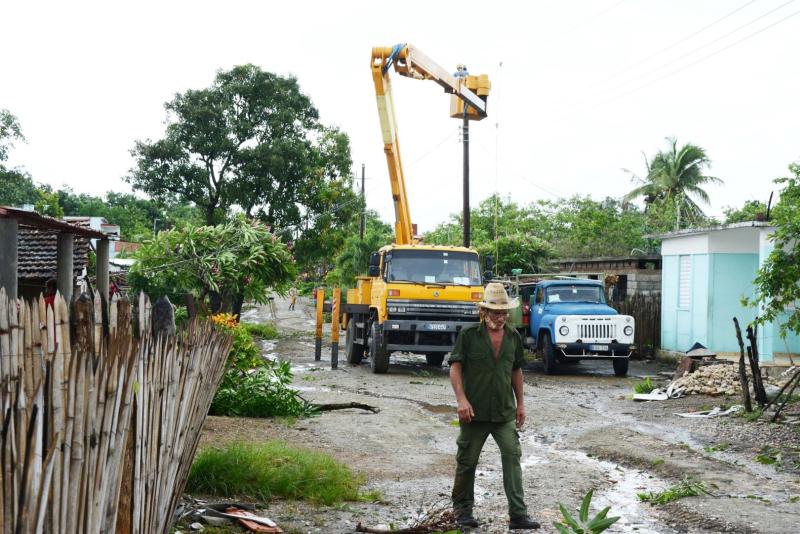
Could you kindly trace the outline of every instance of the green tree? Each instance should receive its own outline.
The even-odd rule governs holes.
[[[777,321],[780,323],[780,333],[783,337],[790,331],[800,334],[800,176],[800,163],[795,163],[788,166],[792,176],[776,179],[775,182],[783,185],[779,202],[776,206],[770,222],[777,228],[772,236],[774,248],[759,270],[755,282],[755,294],[752,300],[745,299],[745,303],[761,308],[756,322],[761,323]]]
[[[199,226],[203,224],[202,214],[197,208],[184,202],[172,201],[163,202],[139,197],[133,194],[109,192],[102,198],[87,194],[75,194],[70,188],[62,188],[58,192],[58,201],[67,216],[96,216],[103,217],[111,223],[119,225],[122,238],[129,241],[140,242],[153,237],[153,231],[184,227],[188,225]]]
[[[39,190],[29,174],[16,169],[7,169],[0,163],[0,183],[4,184],[0,190],[0,205],[15,206],[20,206],[24,204],[34,204],[40,199]]]
[[[126,179],[135,187],[159,199],[177,198],[193,203],[202,210],[207,224],[223,221],[230,206],[239,205],[248,215],[259,215],[270,225],[280,228],[303,224],[313,214],[318,189],[326,189],[324,182],[337,181],[349,183],[350,156],[348,139],[343,133],[320,124],[317,111],[308,96],[302,93],[296,79],[276,75],[249,64],[218,72],[210,88],[179,93],[167,104],[168,122],[165,138],[157,141],[137,141],[132,152],[137,164]]]
[[[482,243],[476,248],[483,259],[491,255],[494,260],[494,272],[501,274],[511,274],[512,269],[519,268],[526,273],[540,272],[546,269],[547,261],[552,255],[552,249],[546,242],[534,236],[517,233],[498,237],[496,240]]]
[[[711,163],[705,152],[701,147],[688,143],[678,148],[677,138],[667,138],[669,149],[665,151],[659,151],[650,161],[646,161],[647,175],[641,178],[632,173],[634,182],[641,183],[625,196],[625,202],[640,197],[644,198],[646,209],[651,205],[662,202],[675,207],[676,216],[674,229],[678,230],[693,223],[704,214],[693,197],[704,203],[709,204],[709,196],[702,187],[707,184],[722,183],[721,179],[704,174],[705,170]]]
[[[288,248],[262,223],[239,216],[226,223],[218,226],[187,227],[183,229],[161,232],[134,254],[137,261],[130,271],[128,280],[134,290],[146,292],[152,298],[167,294],[176,303],[187,291],[196,294],[202,306],[212,312],[236,310],[236,304],[243,299],[253,300],[260,303],[266,303],[270,288],[282,291],[295,277],[294,263]]]
[[[747,200],[741,208],[725,207],[723,210],[725,217],[724,223],[726,224],[758,220],[760,216],[765,218],[767,211],[767,207],[765,203],[754,200]]]
[[[25,141],[22,131],[17,118],[6,109],[0,109],[0,162],[7,161],[8,152],[13,146],[15,141]]]
[[[383,246],[392,242],[393,236],[393,230],[391,226],[381,221],[376,212],[371,210],[366,212],[365,229],[364,239],[360,237],[357,222],[352,224],[348,235],[345,239],[340,251],[335,260],[335,268],[330,271],[325,279],[332,285],[337,285],[347,287],[354,287],[357,275],[367,275],[370,254]]]

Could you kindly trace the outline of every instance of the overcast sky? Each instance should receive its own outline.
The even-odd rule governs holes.
[[[634,186],[622,168],[644,174],[644,156],[665,148],[667,135],[704,147],[713,163],[710,173],[726,182],[707,189],[713,200],[706,213],[720,216],[723,207],[768,197],[775,177],[788,175],[787,165],[800,159],[800,0],[542,0],[527,2],[366,2],[295,1],[291,2],[148,2],[133,2],[4,2],[0,7],[2,63],[0,73],[0,106],[17,115],[28,141],[12,150],[9,164],[24,167],[37,181],[94,194],[130,190],[122,179],[134,163],[128,153],[136,139],[160,139],[164,130],[164,104],[177,92],[210,86],[216,71],[249,62],[281,75],[294,75],[319,110],[324,123],[338,126],[350,136],[355,173],[366,164],[367,203],[388,221],[394,220],[369,63],[371,47],[410,42],[448,70],[464,62],[472,74],[487,73],[492,81],[488,119],[471,123],[471,198],[473,207],[495,191],[522,204],[580,194],[620,197]],[[424,232],[461,209],[462,161],[458,120],[449,118],[449,99],[434,82],[396,78],[393,87],[412,218]]]

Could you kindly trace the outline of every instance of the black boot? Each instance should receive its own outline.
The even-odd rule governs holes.
[[[529,517],[529,516],[525,515],[524,516],[512,517],[509,522],[509,530],[540,529],[540,524]]]
[[[457,524],[461,527],[477,527],[481,524],[474,518],[471,511],[467,511],[465,512],[456,512],[455,516]]]

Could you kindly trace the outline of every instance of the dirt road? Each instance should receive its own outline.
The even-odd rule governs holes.
[[[708,420],[684,419],[673,414],[737,400],[697,396],[665,402],[635,403],[628,399],[635,382],[666,369],[655,363],[633,362],[627,379],[614,378],[609,362],[585,362],[565,369],[565,375],[545,376],[538,361],[525,370],[525,403],[529,419],[521,434],[526,498],[531,514],[543,524],[542,532],[556,532],[551,523],[560,519],[559,502],[574,510],[587,490],[595,488],[594,512],[607,505],[621,519],[607,532],[671,533],[684,532],[732,532],[795,533],[800,523],[800,479],[795,468],[782,471],[755,461],[763,446],[798,447],[800,432],[782,427],[770,430],[768,425],[749,423],[738,417]],[[370,527],[403,527],[433,505],[447,503],[452,482],[457,427],[454,401],[445,366],[436,370],[424,365],[424,357],[394,354],[388,375],[373,375],[368,364],[349,366],[342,352],[338,370],[330,370],[330,349],[326,343],[321,361],[314,361],[313,324],[309,309],[302,300],[293,312],[278,300],[276,322],[282,338],[264,345],[265,354],[292,362],[296,385],[307,399],[320,403],[357,401],[381,408],[377,414],[353,410],[336,411],[290,424],[268,420],[209,418],[204,429],[204,444],[235,440],[281,439],[326,451],[367,476],[367,488],[381,490],[383,503],[351,503],[335,507],[312,506],[303,503],[275,502],[264,512],[290,532],[351,533],[359,521]],[[484,525],[472,532],[506,532],[506,503],[502,487],[499,451],[490,439],[482,455],[476,486],[476,515]],[[638,502],[637,493],[663,490],[687,477],[704,482],[714,495],[682,499],[660,507]],[[242,320],[253,322],[273,321],[266,307],[247,310]]]

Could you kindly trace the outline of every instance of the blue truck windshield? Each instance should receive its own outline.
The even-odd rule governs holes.
[[[602,292],[600,287],[596,286],[568,285],[549,286],[546,291],[546,299],[547,303],[569,302],[578,302],[605,303]]]
[[[394,250],[389,259],[386,274],[387,282],[402,281],[421,283],[478,286],[482,285],[480,273],[480,267],[477,254],[472,253],[421,249],[423,250]]]

